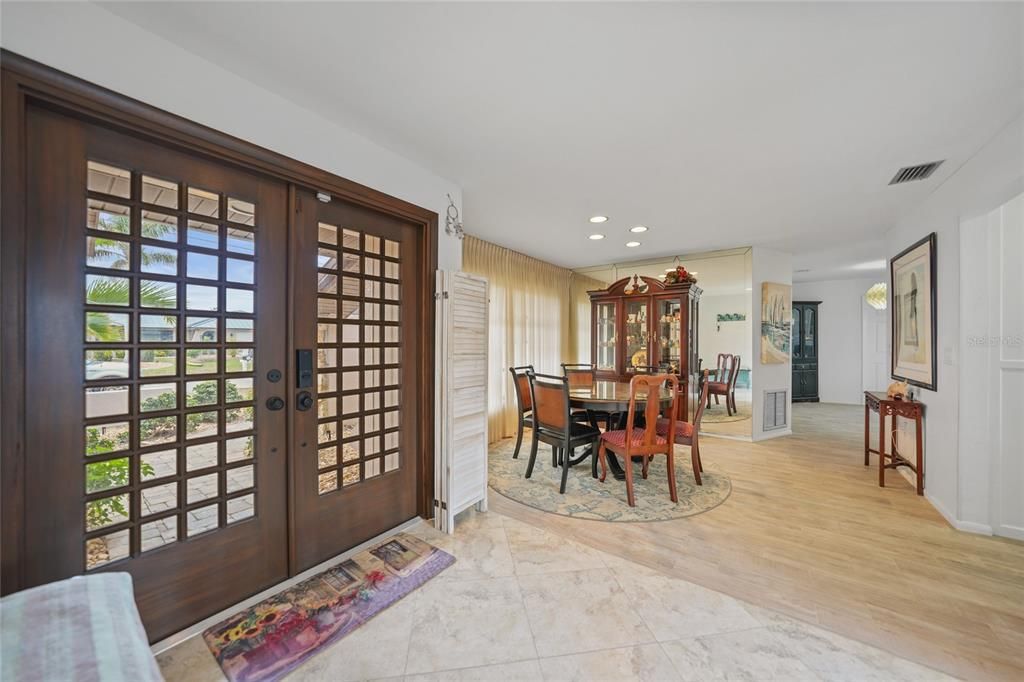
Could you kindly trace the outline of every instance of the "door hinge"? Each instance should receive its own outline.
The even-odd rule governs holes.
[[[445,299],[446,301],[449,297],[449,292],[445,291],[443,292],[435,292],[434,296],[435,300]]]
[[[434,499],[434,506],[435,508],[439,508],[442,510],[447,510],[447,506],[446,503],[440,500],[436,499]]]

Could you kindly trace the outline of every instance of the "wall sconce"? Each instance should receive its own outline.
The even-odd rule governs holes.
[[[876,284],[869,288],[865,295],[866,302],[873,308],[877,310],[885,310],[887,307],[887,287],[886,283],[882,282]]]
[[[459,213],[450,194],[446,194],[449,200],[449,206],[447,211],[445,232],[450,236],[454,236],[461,241],[465,237],[463,225],[460,219]]]

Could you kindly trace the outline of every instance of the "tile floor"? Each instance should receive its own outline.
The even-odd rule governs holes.
[[[414,681],[534,680],[949,680],[948,676],[830,632],[665,575],[492,512],[482,514],[471,511],[461,516],[455,537],[442,535],[423,522],[410,532],[457,556],[455,565],[347,637],[324,650],[293,673],[288,679],[345,681],[383,679]],[[196,636],[157,657],[168,682],[224,679],[202,639]]]

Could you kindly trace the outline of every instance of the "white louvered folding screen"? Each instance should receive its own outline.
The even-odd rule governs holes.
[[[438,454],[435,464],[435,527],[445,532],[454,532],[454,516],[474,503],[481,512],[487,509],[487,380],[488,324],[488,284],[486,279],[459,272],[438,272],[438,319],[442,321],[442,335],[438,356],[442,369],[438,410],[441,420]]]

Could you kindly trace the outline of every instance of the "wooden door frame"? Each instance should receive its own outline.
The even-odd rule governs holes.
[[[214,161],[287,182],[292,198],[296,188],[325,192],[349,202],[408,221],[423,230],[419,294],[422,317],[417,424],[421,443],[416,457],[421,474],[417,489],[417,513],[429,519],[433,506],[435,348],[434,273],[437,268],[438,214],[397,198],[141,102],[5,50],[0,50],[0,192],[3,198],[0,218],[2,285],[0,296],[0,394],[2,402],[0,413],[0,547],[0,595],[20,590],[26,583],[21,560],[25,552],[24,522],[25,506],[25,314],[26,178],[26,116],[29,105],[45,107]],[[293,230],[294,213],[289,211],[288,234]]]

